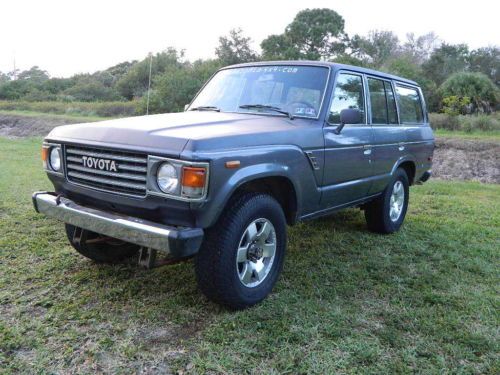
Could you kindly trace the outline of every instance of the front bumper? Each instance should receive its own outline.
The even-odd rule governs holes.
[[[41,192],[35,192],[32,197],[34,206],[36,211],[69,224],[104,235],[164,252],[175,258],[186,257],[197,253],[203,239],[203,230],[199,228],[172,227],[133,217],[126,216],[82,206],[65,197],[57,197],[55,193]]]

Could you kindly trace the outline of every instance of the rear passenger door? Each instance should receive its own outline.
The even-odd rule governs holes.
[[[374,194],[383,190],[389,181],[391,172],[393,167],[396,163],[405,153],[406,135],[405,129],[399,123],[396,101],[393,83],[389,80],[372,76],[367,76],[367,81],[370,112],[370,122],[373,132],[373,144],[372,148],[373,158],[373,183],[370,189],[370,194]]]
[[[366,120],[366,108],[364,79],[362,74],[353,72],[343,71],[337,75],[328,117],[324,128],[325,148],[325,157],[322,198],[322,207],[329,208],[339,206],[352,202],[365,197],[371,184],[370,178],[372,174],[370,143],[372,139],[372,131]],[[340,111],[349,108],[359,109],[362,114],[362,121],[358,124],[346,124],[339,134],[334,133],[340,122]]]

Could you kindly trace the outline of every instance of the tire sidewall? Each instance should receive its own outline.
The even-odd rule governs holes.
[[[401,169],[397,169],[391,181],[388,185],[384,193],[383,217],[384,223],[389,232],[395,232],[400,228],[404,221],[406,214],[409,202],[409,181],[407,175],[405,171]],[[390,200],[394,186],[397,181],[401,181],[403,185],[404,191],[404,199],[403,208],[398,220],[392,221],[390,217]]]
[[[278,211],[273,209],[269,206],[262,206],[246,218],[240,230],[235,243],[231,261],[234,265],[233,279],[238,291],[245,299],[252,300],[252,299],[261,300],[271,292],[282,270],[283,266],[286,249],[286,224],[281,209]],[[262,283],[257,286],[251,288],[244,285],[240,280],[238,274],[238,270],[236,266],[237,250],[239,243],[244,232],[250,223],[259,218],[264,218],[269,220],[273,224],[276,234],[276,252],[272,267],[267,276]]]
[[[255,304],[263,300],[272,290],[282,270],[285,256],[287,239],[286,228],[286,220],[281,207],[277,201],[269,195],[259,194],[249,194],[240,198],[242,203],[232,208],[237,210],[229,214],[234,217],[228,227],[216,228],[226,232],[227,236],[220,236],[225,239],[217,244],[216,254],[212,254],[217,265],[213,270],[217,273],[213,287],[216,288],[216,294],[220,296],[218,301],[232,308],[244,308]],[[277,244],[275,258],[271,270],[261,284],[251,288],[244,285],[239,278],[236,260],[239,243],[248,225],[258,218],[264,218],[270,221],[274,227],[276,234],[276,240]],[[220,224],[228,223],[223,220]]]

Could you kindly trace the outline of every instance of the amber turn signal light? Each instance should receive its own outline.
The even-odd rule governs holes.
[[[41,152],[41,157],[43,162],[47,162],[48,159],[49,149],[48,147],[42,147]]]
[[[206,169],[198,167],[183,167],[182,186],[194,188],[202,188],[205,186],[206,174]]]

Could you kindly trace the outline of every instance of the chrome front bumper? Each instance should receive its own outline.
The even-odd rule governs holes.
[[[197,253],[203,239],[203,230],[199,228],[183,228],[171,227],[141,219],[107,212],[82,206],[64,197],[57,197],[55,193],[41,192],[35,192],[32,197],[35,210],[49,217],[57,219],[63,222],[104,235],[167,253],[176,258],[186,257]]]

